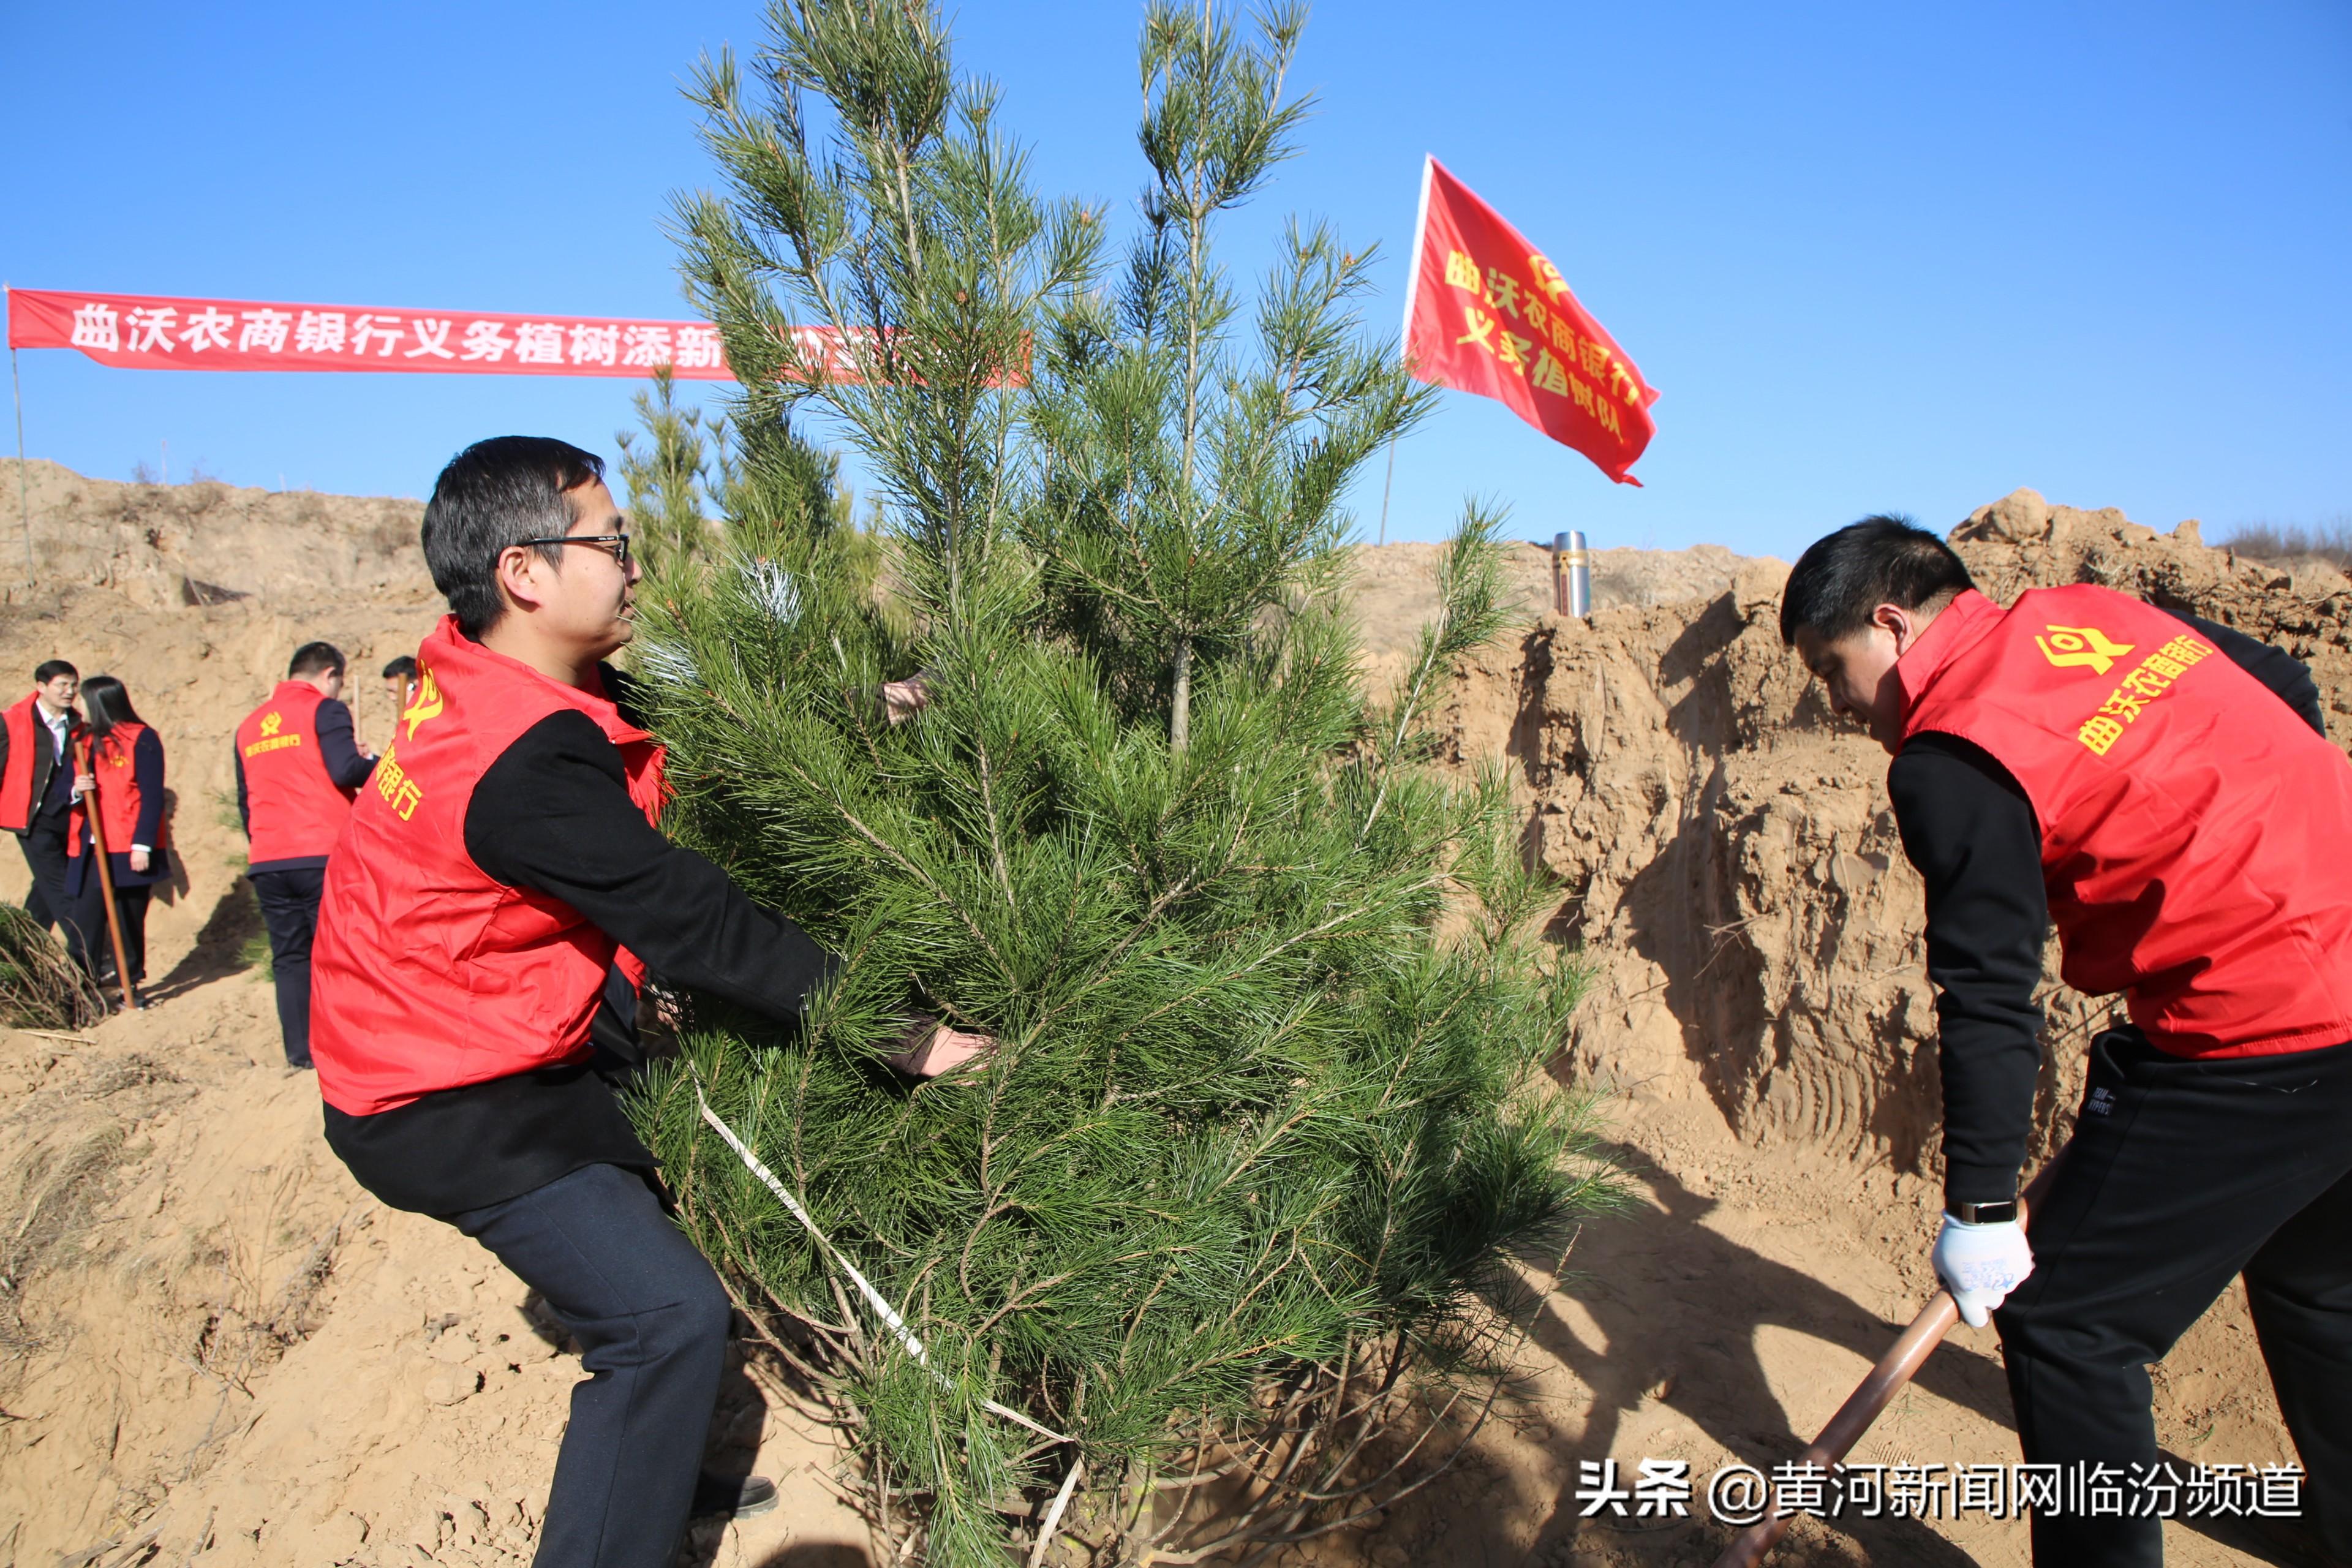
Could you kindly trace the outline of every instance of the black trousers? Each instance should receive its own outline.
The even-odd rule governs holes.
[[[619,1166],[595,1163],[513,1199],[450,1216],[456,1226],[490,1249],[509,1270],[540,1293],[581,1344],[588,1379],[576,1385],[534,1559],[535,1568],[668,1568],[687,1523],[725,1361],[730,1303],[709,1265],[670,1220],[642,1177]]]
[[[29,877],[28,889],[22,907],[45,931],[56,925],[56,917],[43,886],[43,868],[32,842],[30,833],[26,831],[16,834],[28,869]]]
[[[106,922],[105,894],[93,869],[86,874],[83,889],[73,903],[72,921],[84,933],[94,974],[113,968],[111,936]],[[144,982],[146,952],[144,924],[153,891],[151,885],[117,886],[113,895],[133,985]]]
[[[36,816],[20,841],[33,879],[25,907],[44,927],[61,926],[69,956],[87,966],[96,944],[89,942],[78,900],[68,894],[68,815],[62,810]],[[89,912],[102,919],[102,908],[93,903]]]
[[[2147,1365],[2161,1357],[2241,1272],[2274,1391],[2306,1474],[2305,1518],[2336,1554],[2352,1559],[2352,1044],[2275,1056],[2195,1061],[2159,1053],[2135,1030],[2117,1030],[2095,1039],[2079,1124],[2052,1192],[2030,1221],[2036,1268],[1996,1314],[2025,1458],[2033,1463],[2154,1464],[2158,1458]],[[2036,1516],[2032,1527],[2039,1568],[2154,1568],[2163,1561],[2160,1520]]]
[[[310,954],[319,907],[323,889],[323,867],[250,872],[252,884],[271,945],[275,994],[286,1060],[297,1068],[311,1067],[310,1042]]]

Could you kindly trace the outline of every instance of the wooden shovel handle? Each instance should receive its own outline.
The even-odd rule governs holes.
[[[1948,1290],[1939,1290],[1831,1418],[1797,1462],[1828,1468],[1839,1463],[1853,1448],[1894,1397],[1910,1380],[1959,1320],[1958,1306]],[[1793,1523],[1793,1515],[1763,1518],[1742,1531],[1716,1561],[1715,1568],[1755,1568]],[[2032,1207],[2043,1200],[2063,1158],[2063,1151],[2037,1176],[2021,1200],[2019,1220],[2025,1225]]]
[[[85,816],[90,827],[94,849],[95,870],[100,884],[105,916],[117,967],[117,976],[126,1010],[139,1007],[115,900],[101,808],[98,794],[91,743],[85,735],[77,742],[76,757],[79,771],[92,777],[93,784],[85,807]]]

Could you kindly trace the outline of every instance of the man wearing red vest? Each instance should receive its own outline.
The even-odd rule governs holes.
[[[275,996],[286,1060],[293,1068],[309,1068],[311,951],[326,864],[349,815],[351,803],[374,766],[373,755],[356,743],[351,710],[340,700],[346,673],[345,657],[331,643],[312,642],[297,648],[285,680],[237,726],[234,752],[239,812],[250,843],[247,870],[271,944]]]
[[[592,1063],[591,1031],[634,1037],[634,990],[611,979],[622,946],[667,976],[782,1020],[795,1017],[835,962],[793,924],[751,903],[714,864],[661,837],[662,747],[633,720],[626,678],[600,662],[630,639],[635,570],[597,458],[558,440],[503,437],[467,448],[439,476],[423,523],[425,556],[451,611],[419,649],[417,685],[328,866],[314,960],[312,1039],[330,1143],[362,1184],[392,1205],[439,1216],[481,1242],[544,1298],[583,1346],[588,1379],[576,1388],[535,1560],[541,1565],[666,1568],[691,1511],[743,1510],[774,1496],[766,1481],[698,1487],[697,1473],[722,1367],[730,1303],[712,1270],[665,1213],[653,1162]]]
[[[74,705],[79,685],[78,670],[65,660],[50,659],[35,669],[33,692],[0,713],[0,826],[17,836],[32,878],[25,907],[43,926],[62,925],[69,952],[78,963],[87,962],[84,934],[78,921],[77,903],[68,890],[69,827],[72,805],[79,794],[71,752],[72,740],[81,727]]]
[[[2280,1405],[2307,1472],[2295,1547],[2312,1563],[2352,1563],[2352,763],[2323,737],[2317,690],[2296,660],[2225,628],[2090,584],[2028,591],[2006,612],[1979,593],[1944,542],[1898,518],[1877,516],[1816,542],[1792,571],[1781,609],[1781,633],[1825,685],[1832,710],[1858,718],[1893,756],[1887,784],[1906,853],[1926,881],[1927,973],[1937,990],[1947,1211],[1933,1261],[1971,1325],[1998,1324],[2024,1456],[2032,1463],[2109,1467],[2142,1516],[2088,1515],[2075,1503],[2034,1510],[2034,1560],[2044,1568],[2160,1564],[2162,1486],[2147,1370],[2241,1273]],[[2038,986],[2044,933],[2055,923],[2066,984],[2087,994],[2122,994],[2131,1021],[2095,1038],[2075,1131],[2027,1239],[2015,1208],[2040,1061]]]

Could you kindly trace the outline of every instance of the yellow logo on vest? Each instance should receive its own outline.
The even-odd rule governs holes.
[[[420,725],[440,715],[445,709],[445,701],[439,691],[435,675],[429,668],[421,668],[413,700],[400,714],[400,719],[406,721],[406,736],[412,739]]]
[[[244,747],[242,754],[249,760],[266,753],[302,745],[303,739],[301,731],[281,734],[282,714],[273,710],[264,716],[257,727],[260,739]]]
[[[2035,641],[2049,662],[2057,668],[2087,667],[2104,676],[2119,658],[2133,651],[2134,645],[2116,644],[2095,627],[2068,627],[2052,624],[2046,627],[2049,637],[2036,635]]]
[[[2187,671],[2216,650],[2184,632],[2142,660],[2139,666],[2126,674],[2096,711],[2080,724],[2077,739],[2095,754],[2104,757],[2132,724],[2168,694]]]

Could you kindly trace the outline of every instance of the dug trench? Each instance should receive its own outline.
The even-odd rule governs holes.
[[[312,1082],[283,1068],[235,818],[228,734],[301,640],[323,636],[352,654],[360,732],[381,742],[394,718],[372,671],[429,627],[436,604],[415,556],[415,502],[101,482],[32,464],[34,547],[46,579],[0,605],[0,672],[58,655],[120,677],[170,746],[181,880],[151,921],[152,1008],[81,1032],[0,1034],[0,1565],[489,1564],[528,1561],[576,1361],[520,1285],[456,1232],[367,1199],[322,1145]],[[1525,817],[1525,848],[1559,878],[1558,937],[1581,948],[1593,981],[1555,1069],[1565,1083],[1598,1090],[1636,1206],[1580,1233],[1563,1272],[1532,1258],[1515,1374],[1494,1418],[1446,1476],[1389,1514],[1282,1554],[1286,1563],[1663,1565],[1709,1563],[1726,1533],[1702,1520],[1580,1518],[1580,1465],[1683,1460],[1700,1479],[1732,1460],[1765,1467],[1791,1458],[1933,1289],[1925,1262],[1938,1204],[1932,1001],[1920,963],[1921,893],[1896,841],[1876,749],[1829,715],[1776,637],[1781,564],[1723,552],[1600,552],[1590,620],[1553,617],[1543,554],[1512,552],[1517,628],[1458,666],[1439,728],[1450,766],[1503,759]],[[1963,521],[1953,537],[1996,598],[2040,583],[2104,582],[2273,639],[2313,665],[2338,736],[2352,732],[2352,583],[2317,564],[2284,571],[2102,513],[2053,508],[2023,490]],[[808,1568],[867,1563],[866,1526],[835,1493],[844,1455],[756,1359],[731,1376],[709,1460],[775,1478],[783,1506],[740,1525],[698,1527],[682,1562]],[[2242,1299],[2233,1289],[2156,1370],[2160,1440],[2183,1463],[2291,1461]],[[2016,1456],[1992,1334],[1961,1330],[1864,1441],[1857,1460],[1927,1468],[2004,1463]],[[1946,1507],[1942,1519],[1801,1520],[1776,1562],[2023,1564],[2024,1526]],[[1394,668],[1429,603],[1430,546],[1364,552],[1357,590],[1373,677]],[[2064,1138],[2084,1040],[2106,1006],[2064,991],[2052,970],[2037,1158]],[[2170,1562],[2196,1566],[2269,1561],[2227,1523],[2168,1525]],[[21,863],[0,855],[0,898],[23,896]]]

